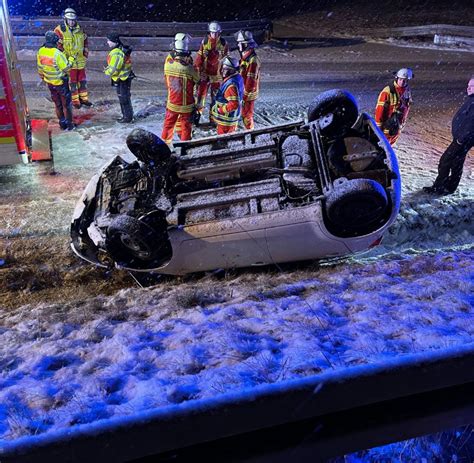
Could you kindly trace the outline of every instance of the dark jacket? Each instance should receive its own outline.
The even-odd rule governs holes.
[[[452,134],[454,139],[460,144],[474,144],[474,95],[469,95],[455,115],[452,122]]]

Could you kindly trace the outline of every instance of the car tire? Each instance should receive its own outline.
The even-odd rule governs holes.
[[[149,131],[139,128],[135,128],[127,137],[126,142],[129,149],[135,156],[139,160],[148,165],[154,165],[156,166],[165,167],[169,165],[172,155],[169,147],[160,137]]]
[[[158,267],[171,258],[171,247],[166,230],[158,230],[154,227],[136,218],[125,215],[119,215],[113,219],[108,228],[106,240],[106,249],[115,262],[121,266],[136,269],[149,269]]]
[[[336,183],[333,190],[328,195],[325,202],[325,207],[326,215],[331,224],[343,230],[364,230],[368,232],[373,231],[374,227],[385,217],[389,203],[387,195],[381,184],[371,179],[352,179]]]
[[[320,94],[314,99],[308,110],[308,121],[311,122],[332,114],[334,120],[326,127],[322,131],[325,135],[332,136],[339,136],[343,135],[345,131],[354,125],[358,117],[359,111],[357,102],[352,94],[344,90],[336,90],[327,91]]]

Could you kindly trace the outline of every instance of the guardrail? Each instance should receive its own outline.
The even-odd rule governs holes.
[[[208,23],[170,22],[144,22],[112,21],[96,21],[88,19],[81,21],[79,17],[79,22],[89,36],[104,37],[109,33],[114,32],[124,36],[155,37],[171,37],[180,32],[184,32],[188,33],[192,36],[204,36],[207,31]],[[52,29],[58,25],[63,23],[63,19],[59,17],[50,17],[31,19],[23,19],[16,17],[10,17],[12,31],[14,35],[44,35],[45,32]],[[231,35],[239,30],[244,29],[257,32],[261,31],[270,34],[274,31],[272,23],[269,19],[250,19],[242,21],[219,21],[224,35]]]
[[[134,51],[169,51],[172,41],[172,37],[131,37],[123,36],[123,42],[132,46]],[[38,50],[44,42],[44,36],[15,36],[16,50],[25,49]],[[105,36],[93,36],[89,38],[89,49],[93,51],[102,51],[109,50]],[[198,51],[203,35],[191,38],[189,45],[190,51]],[[260,44],[266,40],[266,33],[263,31],[256,31],[253,35],[257,43]],[[223,37],[228,43],[231,49],[235,49],[237,45],[234,35],[230,36],[224,35]]]
[[[423,36],[446,35],[468,37],[474,37],[474,27],[468,26],[461,26],[441,24],[432,24],[434,25],[413,26],[379,29],[373,29],[370,31],[371,35],[382,37],[406,37]]]
[[[447,397],[454,397],[447,389],[464,385],[468,388],[456,404],[452,403],[442,411],[449,425],[463,424],[453,418],[459,418],[459,410],[465,407],[468,413],[462,417],[465,425],[473,420],[472,387],[474,380],[474,344],[448,349],[398,357],[383,364],[352,367],[296,380],[261,386],[241,393],[229,393],[209,399],[198,400],[141,413],[135,416],[113,419],[49,433],[18,439],[11,443],[3,441],[0,447],[1,463],[14,462],[26,463],[44,461],[78,462],[127,461],[151,455],[161,456],[197,445],[205,450],[218,441],[254,435],[267,431],[272,435],[279,426],[300,426],[309,420],[320,419],[323,424],[327,416],[338,417],[342,413],[351,413],[362,418],[369,406],[378,408],[375,422],[386,419],[391,410],[386,403],[409,399],[415,404],[422,398],[428,398],[424,405],[428,407],[435,393],[445,390]],[[270,459],[246,459],[242,461],[316,461],[317,454],[307,460],[295,458],[295,447],[302,446],[304,451],[308,451],[307,444],[321,432],[323,436],[327,429],[318,429],[312,421],[305,434],[294,442],[285,458],[277,460],[273,456],[279,449],[279,441],[274,441],[267,449]],[[404,438],[419,434],[418,428],[404,428]],[[241,452],[241,447],[226,447],[227,454],[234,456],[232,451]],[[393,432],[385,436],[385,442],[398,440]],[[220,459],[206,461],[240,461],[232,458],[227,459],[221,455]],[[346,422],[338,421],[340,430],[345,431]],[[419,413],[422,421],[426,410],[422,407]],[[396,403],[392,410],[398,409]]]
[[[130,45],[137,51],[168,51],[173,37],[178,32],[188,33],[191,37],[190,44],[190,49],[194,51],[199,49],[200,42],[207,32],[208,23],[197,23],[175,22],[171,23],[159,22],[135,22],[95,21],[88,19],[79,22],[89,37],[89,49],[98,51],[108,50],[105,37],[112,32],[117,33],[124,38],[124,42]],[[42,45],[45,32],[53,29],[59,24],[64,23],[61,17],[50,17],[31,19],[23,19],[16,17],[12,17],[10,22],[18,49],[37,49]],[[267,19],[251,19],[243,21],[224,21],[220,22],[223,32],[223,36],[232,48],[237,47],[234,34],[241,29],[250,30],[258,44],[270,39],[273,32],[273,23]]]

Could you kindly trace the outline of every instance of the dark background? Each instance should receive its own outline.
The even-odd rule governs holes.
[[[11,14],[29,17],[42,16],[56,16],[61,14],[66,7],[75,8],[79,16],[102,20],[193,21],[227,20],[262,18],[276,18],[282,16],[300,14],[317,11],[326,12],[343,8],[359,15],[366,13],[373,17],[378,17],[383,21],[386,14],[399,15],[403,23],[403,15],[408,13],[410,17],[419,12],[422,18],[428,11],[449,9],[450,11],[457,10],[458,14],[472,2],[465,0],[456,0],[448,2],[444,0],[389,0],[362,0],[358,1],[342,0],[291,0],[287,1],[269,0],[233,0],[228,1],[204,0],[117,0],[109,2],[105,0],[9,0],[9,7]],[[469,16],[465,19],[469,23]]]

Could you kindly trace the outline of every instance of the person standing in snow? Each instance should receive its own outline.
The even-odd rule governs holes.
[[[261,64],[255,50],[257,46],[250,31],[242,30],[237,32],[236,36],[239,52],[241,57],[240,62],[240,73],[243,79],[244,87],[244,93],[242,107],[242,117],[245,129],[254,129],[254,108],[259,92],[260,70]]]
[[[394,145],[398,139],[406,123],[410,107],[412,103],[411,90],[407,82],[414,77],[412,70],[408,68],[401,68],[395,75],[395,79],[381,91],[378,98],[375,111],[375,121],[378,127],[381,129],[391,145]]]
[[[57,26],[54,30],[59,39],[58,44],[58,49],[62,51],[68,59],[72,58],[73,62],[69,75],[69,82],[72,98],[72,103],[75,108],[80,108],[81,106],[93,106],[89,100],[88,95],[86,73],[86,63],[89,51],[88,48],[88,39],[86,34],[77,21],[77,15],[74,9],[68,7],[63,14],[64,23]]]
[[[242,77],[239,73],[239,64],[238,59],[228,56],[222,61],[222,69],[223,81],[217,94],[215,103],[211,110],[212,116],[217,125],[217,134],[219,135],[233,132],[237,129],[241,114],[242,102],[244,94],[244,83]]]
[[[222,29],[220,25],[217,21],[211,21],[208,26],[208,32],[206,36],[202,41],[195,61],[195,67],[199,73],[200,78],[197,90],[197,103],[196,112],[194,118],[194,123],[198,125],[204,108],[207,94],[210,88],[210,109],[214,105],[216,93],[219,89],[222,79],[220,71],[220,64],[222,60],[229,52],[228,44],[221,36]],[[210,123],[214,123],[210,113]]]
[[[167,98],[165,118],[161,138],[168,144],[172,143],[175,128],[179,135],[181,140],[190,140],[192,135],[192,125],[191,116],[195,107],[194,88],[199,79],[198,73],[194,67],[188,44],[189,40],[188,35],[179,32],[175,37],[172,50],[166,58],[164,68],[164,76],[168,94]]]
[[[438,175],[432,186],[424,187],[423,190],[429,194],[442,195],[451,194],[455,192],[461,179],[464,163],[468,152],[474,145],[474,74],[470,79],[467,86],[467,98],[454,116],[452,122],[452,134],[453,140],[441,157],[438,166]]]
[[[132,63],[131,56],[132,48],[122,43],[119,35],[115,33],[111,33],[107,35],[107,44],[111,50],[108,55],[107,60],[107,65],[104,70],[104,73],[111,78],[111,84],[116,87],[118,97],[122,113],[122,117],[116,120],[120,123],[129,123],[133,122],[133,109],[131,101],[131,84],[132,80],[135,76],[132,69]]]
[[[59,125],[62,130],[74,130],[72,111],[71,91],[69,87],[68,74],[74,60],[71,58],[68,60],[64,53],[57,48],[58,38],[54,31],[48,31],[45,35],[45,44],[38,50],[37,57],[37,68],[40,78],[47,84],[51,94],[51,97],[55,105],[56,113],[59,121]]]

